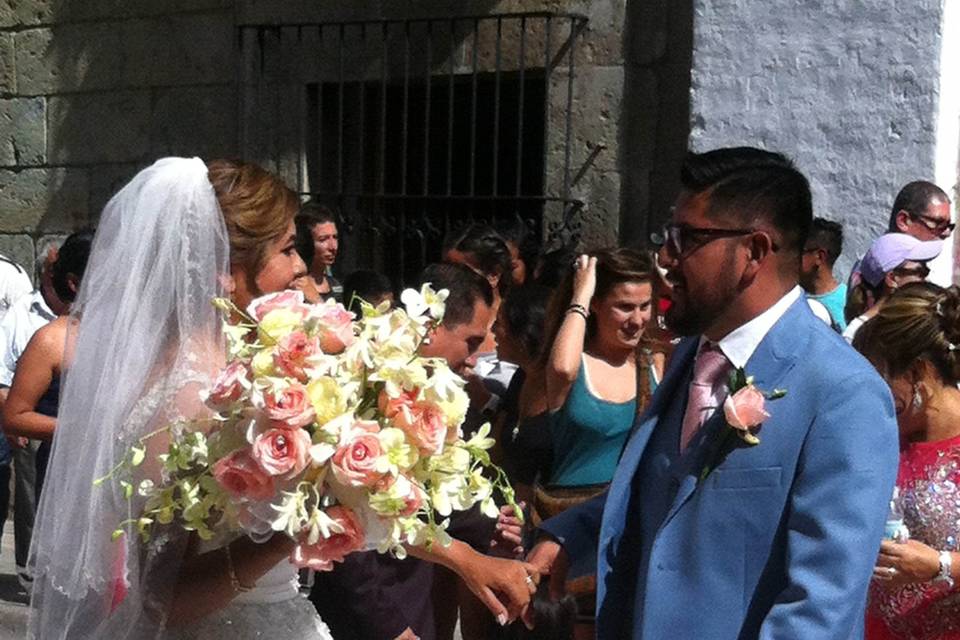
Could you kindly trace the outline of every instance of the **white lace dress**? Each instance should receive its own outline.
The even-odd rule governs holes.
[[[167,634],[171,640],[251,640],[265,638],[280,640],[333,640],[329,630],[319,617],[314,607],[299,591],[296,569],[287,562],[281,562],[258,580],[254,588],[237,596],[229,605],[185,629],[178,629]]]

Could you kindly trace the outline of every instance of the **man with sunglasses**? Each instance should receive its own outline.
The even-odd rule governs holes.
[[[811,312],[798,284],[800,259],[813,217],[808,180],[782,155],[751,148],[734,148],[689,155],[682,171],[683,192],[661,237],[659,259],[674,287],[666,324],[685,339],[680,342],[648,410],[637,419],[608,492],[542,524],[542,538],[527,558],[550,578],[551,592],[558,592],[568,557],[597,552],[597,636],[600,640],[698,638],[808,638],[846,640],[861,632],[865,599],[897,470],[897,431],[890,392],[872,367]],[[768,394],[779,388],[786,394],[775,400],[750,391],[734,396],[728,385],[732,374]],[[753,393],[752,419],[743,401]]]
[[[889,233],[902,233],[912,236],[921,241],[940,240],[948,238],[957,225],[951,221],[951,203],[946,193],[933,183],[925,181],[913,181],[904,186],[897,195],[892,208],[888,228]]]

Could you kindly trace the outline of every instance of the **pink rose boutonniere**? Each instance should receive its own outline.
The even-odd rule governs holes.
[[[716,440],[711,454],[701,473],[700,480],[704,480],[714,468],[720,464],[725,457],[738,444],[730,436],[735,435],[748,446],[755,446],[761,443],[756,434],[762,422],[771,416],[766,409],[766,400],[776,400],[785,396],[786,390],[776,389],[768,394],[755,387],[753,376],[748,376],[743,368],[739,368],[732,372],[728,385],[729,393],[723,404],[723,410],[727,428]]]

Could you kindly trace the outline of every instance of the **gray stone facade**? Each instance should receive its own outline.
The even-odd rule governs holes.
[[[587,202],[580,229],[584,245],[612,244],[622,235],[635,239],[646,235],[651,198],[659,195],[652,183],[661,170],[654,158],[670,156],[675,165],[686,139],[686,87],[689,65],[689,19],[667,20],[676,11],[672,3],[617,0],[470,0],[399,3],[372,1],[325,3],[283,0],[153,0],[142,2],[111,0],[0,0],[0,239],[3,247],[16,247],[17,258],[31,263],[33,248],[42,238],[94,223],[105,201],[137,170],[163,154],[198,155],[205,158],[243,155],[270,165],[272,159],[240,144],[238,118],[236,24],[472,15],[526,11],[580,12],[590,20],[577,51],[570,167],[574,174],[596,148],[602,149],[570,195]],[[547,188],[556,192],[562,182],[562,113],[551,114],[546,163]],[[666,105],[658,97],[667,67],[681,79]],[[566,95],[566,71],[559,67],[555,76],[557,95]],[[670,44],[669,31],[679,32],[680,56]],[[634,39],[625,38],[628,24],[639,24]],[[623,96],[632,94],[637,108],[626,109]],[[283,130],[282,117],[264,124]],[[656,153],[657,145],[672,147],[669,153]],[[637,112],[625,127],[624,112]],[[675,132],[665,145],[664,131]]]
[[[856,256],[866,250],[872,240],[885,231],[893,199],[901,186],[915,179],[933,180],[943,7],[940,0],[901,2],[822,0],[801,3],[697,0],[695,4],[695,30],[691,101],[692,126],[690,144],[696,151],[731,145],[749,144],[787,153],[811,180],[816,214],[844,224],[846,249],[835,271],[845,276]],[[948,192],[955,185],[941,184]]]
[[[840,271],[880,232],[897,187],[914,178],[932,177],[942,11],[939,0],[893,4],[877,0],[774,3],[745,0],[449,0],[320,2],[301,0],[0,0],[0,248],[30,264],[38,240],[94,223],[103,204],[136,171],[161,155],[246,156],[279,171],[293,184],[297,178],[279,157],[292,157],[300,143],[282,113],[269,114],[254,127],[277,132],[282,149],[268,152],[245,140],[239,117],[237,24],[284,24],[542,11],[582,13],[589,19],[575,58],[570,161],[572,174],[596,154],[570,195],[586,202],[580,229],[583,245],[645,244],[649,233],[663,221],[678,189],[678,167],[688,144],[698,150],[729,144],[752,144],[783,150],[812,178],[818,214],[844,222],[848,240]],[[563,181],[563,111],[550,110],[545,162],[547,191],[557,194]],[[565,62],[556,71],[551,92],[566,99]],[[463,41],[456,55],[462,67],[470,42]],[[505,48],[514,40],[505,33]]]
[[[84,226],[94,224],[105,201],[136,171],[161,155],[177,154],[207,157],[236,154],[236,126],[233,63],[234,0],[149,0],[141,3],[115,0],[0,0],[0,250],[31,268],[39,247],[41,253],[47,241]]]

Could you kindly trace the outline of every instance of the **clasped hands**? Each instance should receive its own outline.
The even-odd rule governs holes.
[[[550,576],[549,588],[550,598],[555,600],[562,597],[567,573],[567,557],[561,546],[553,540],[541,540],[527,555],[525,563],[518,560],[523,556],[522,536],[523,524],[511,505],[501,507],[495,536],[490,544],[490,553],[507,559],[489,559],[492,574],[487,574],[487,579],[494,581],[474,586],[467,580],[468,586],[497,618],[498,622],[503,625],[520,617],[528,628],[533,628],[533,609],[530,605],[539,585],[541,576]],[[510,564],[496,566],[490,561],[503,562]]]

